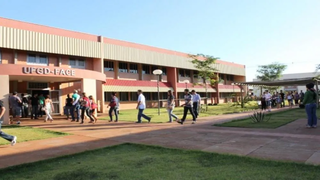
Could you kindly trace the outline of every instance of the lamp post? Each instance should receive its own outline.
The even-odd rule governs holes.
[[[186,84],[186,89],[188,89],[188,83],[191,83],[189,82],[191,81],[187,80],[182,81]]]
[[[153,74],[157,76],[157,86],[158,100],[158,115],[160,115],[160,96],[159,87],[159,83],[160,75],[162,74],[162,70],[158,69],[157,69],[153,71]]]
[[[233,87],[233,100],[231,101],[234,101],[236,96],[235,97],[234,87],[235,83],[234,82],[232,83]]]

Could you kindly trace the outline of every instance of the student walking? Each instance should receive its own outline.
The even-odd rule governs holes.
[[[15,136],[9,135],[5,133],[2,131],[1,130],[1,126],[3,121],[3,117],[5,113],[6,109],[4,106],[3,101],[0,100],[0,137],[1,137],[6,140],[12,143],[10,144],[13,146],[15,145],[17,141],[17,137]]]
[[[282,90],[280,90],[280,94],[282,102],[281,103],[281,107],[285,107],[285,95]]]
[[[287,98],[290,108],[292,108],[293,104],[293,96],[291,92],[289,92],[288,91]]]
[[[20,124],[21,110],[21,106],[22,102],[20,98],[17,96],[17,92],[14,92],[12,96],[9,99],[9,103],[12,111],[13,119],[14,120],[16,120],[18,124]]]
[[[44,122],[47,122],[49,119],[51,123],[53,120],[52,115],[51,117],[51,113],[54,111],[54,107],[52,101],[49,96],[50,95],[47,95],[44,101],[44,108],[43,106],[42,111],[44,111],[46,115]]]
[[[192,90],[191,92],[193,97],[192,102],[193,100],[193,110],[196,118],[198,118],[200,105],[201,105],[201,98],[199,94],[197,94],[195,90]]]
[[[261,109],[262,111],[266,111],[267,105],[265,96],[266,92],[264,92],[261,97]]]
[[[144,114],[143,113],[143,112],[145,109],[146,108],[145,97],[143,94],[142,90],[138,90],[138,101],[136,109],[138,109],[138,121],[135,123],[142,123],[141,117],[145,118],[150,124],[151,118]]]
[[[295,102],[295,106],[298,106],[300,97],[298,92],[295,92],[294,97]]]
[[[31,96],[30,103],[32,107],[31,110],[31,119],[38,119],[39,102],[39,99],[37,94],[34,94],[32,98]]]
[[[267,89],[265,92],[265,99],[268,112],[271,112],[271,104],[272,96]]]
[[[90,113],[93,119],[94,119],[94,123],[98,122],[97,121],[97,104],[95,100],[92,95],[89,96],[90,104]]]
[[[67,116],[67,120],[69,120],[69,114],[74,113],[74,111],[72,111],[72,106],[73,106],[72,102],[73,104],[73,99],[69,97],[71,96],[68,94],[66,99],[65,110],[65,115]]]
[[[79,122],[80,116],[80,105],[79,101],[80,99],[80,95],[79,95],[77,90],[74,90],[74,92],[72,96],[72,103],[73,101],[71,111],[72,122],[76,121],[75,120],[75,115],[74,115],[75,113],[77,117],[77,121],[75,122]]]
[[[46,98],[42,95],[44,94],[40,94],[39,98],[38,96],[39,102],[39,107],[38,114],[39,112],[38,117],[42,117],[43,115],[43,110],[42,110],[45,105],[44,101],[45,101]]]
[[[314,88],[314,84],[312,83],[310,83],[306,85],[307,90],[304,96],[304,98],[302,104],[305,105],[305,108],[308,119],[308,122],[306,126],[308,128],[316,128],[317,126],[317,117],[316,112],[317,104],[316,99],[317,101],[317,96],[316,92]]]
[[[109,122],[113,122],[113,116],[112,114],[113,112],[116,118],[115,122],[118,122],[118,112],[119,104],[119,100],[116,96],[116,94],[114,91],[111,95],[110,103],[109,104],[107,108],[110,107],[109,111],[109,115],[110,119]]]
[[[173,111],[175,107],[175,98],[171,90],[169,90],[168,93],[167,105],[167,109],[169,117],[169,121],[167,122],[172,123],[172,117],[175,118],[176,122],[178,119],[178,118],[174,113],[173,115]]]
[[[86,115],[90,118],[90,122],[88,123],[92,123],[96,121],[92,118],[90,111],[90,101],[88,97],[87,98],[86,93],[82,93],[83,97],[82,96],[81,107],[81,124],[85,123],[84,122],[84,117],[86,112]]]
[[[189,93],[189,89],[185,89],[184,93],[186,94],[184,96],[185,102],[182,106],[184,107],[184,113],[182,119],[179,121],[177,122],[183,125],[184,122],[187,116],[188,111],[190,112],[193,118],[193,120],[192,124],[195,124],[196,120],[196,116],[194,114],[192,104],[193,106],[192,98],[193,98],[191,94]]]
[[[26,98],[24,94],[21,94],[22,102],[22,116],[23,118],[27,118],[29,113],[28,109],[29,103],[27,97]]]

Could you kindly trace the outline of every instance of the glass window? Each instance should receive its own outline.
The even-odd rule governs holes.
[[[151,73],[152,75],[153,71],[159,69],[157,66],[151,66]]]
[[[167,68],[165,67],[163,67],[162,70],[163,71],[162,75],[167,75]]]
[[[128,92],[120,92],[119,95],[119,99],[122,101],[128,101],[129,100],[128,97]]]
[[[151,93],[149,92],[145,92],[143,93],[147,102],[147,100],[151,100]]]
[[[72,68],[85,69],[85,60],[79,59],[70,58],[69,61],[69,66]]]
[[[178,95],[179,100],[180,99],[184,99],[184,92],[179,92]]]
[[[111,61],[104,61],[104,71],[114,71],[114,63]]]
[[[72,66],[76,66],[76,60],[74,59],[70,59],[69,61],[69,65]]]
[[[43,55],[28,54],[27,60],[27,64],[33,64],[46,65],[48,64],[48,60],[47,56]]]
[[[126,73],[128,72],[128,64],[126,63],[120,62],[119,65],[119,72]]]
[[[185,70],[185,77],[190,77],[191,73],[190,70]]]
[[[185,69],[179,69],[179,76],[181,77],[185,77],[185,74],[183,73],[185,73],[184,70]]]
[[[166,92],[164,92],[160,95],[162,95],[161,98],[162,99],[167,99],[168,97],[168,93]]]
[[[133,101],[137,101],[138,99],[138,97],[137,92],[131,92],[130,96],[131,94],[131,99],[129,100]]]
[[[152,100],[158,100],[158,93],[156,92],[152,92]]]
[[[85,61],[83,60],[78,60],[78,66],[83,67],[85,66]]]
[[[193,77],[197,79],[199,78],[199,76],[198,71],[193,71]]]
[[[142,74],[150,74],[150,66],[148,65],[143,65],[142,68]]]
[[[105,102],[109,102],[111,99],[111,93],[113,92],[104,92],[104,98]]]
[[[229,75],[230,77],[230,81],[232,81],[233,83],[234,79],[234,75]]]
[[[138,72],[138,65],[136,64],[130,64],[130,68],[129,72],[132,73],[133,73],[137,74]]]

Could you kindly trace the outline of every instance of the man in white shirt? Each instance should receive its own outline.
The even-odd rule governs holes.
[[[144,109],[146,108],[145,97],[142,92],[142,90],[138,90],[138,101],[136,109],[138,109],[138,121],[135,123],[142,123],[141,118],[142,117],[146,119],[150,123],[151,120],[152,119],[144,114],[143,113]]]
[[[199,114],[199,110],[201,103],[201,98],[199,94],[197,94],[195,90],[190,91],[192,92],[192,96],[193,100],[192,98],[193,103],[193,107],[194,113],[196,117],[197,118]]]
[[[266,92],[265,95],[266,105],[269,112],[271,111],[271,101],[272,95],[267,91],[269,90],[264,91]]]

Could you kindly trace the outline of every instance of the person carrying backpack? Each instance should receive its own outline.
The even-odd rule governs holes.
[[[119,100],[116,96],[116,94],[114,91],[111,96],[111,99],[109,104],[108,107],[110,107],[109,112],[110,121],[108,122],[113,122],[112,112],[114,112],[114,114],[116,118],[115,122],[118,122],[118,112],[119,104]]]

